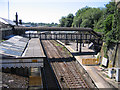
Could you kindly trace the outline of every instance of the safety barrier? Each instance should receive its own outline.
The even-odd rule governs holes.
[[[98,65],[99,63],[99,59],[92,58],[88,58],[86,59],[82,59],[82,64],[85,65]]]

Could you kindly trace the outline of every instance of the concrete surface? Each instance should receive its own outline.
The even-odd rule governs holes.
[[[25,57],[45,57],[42,46],[41,45],[40,40],[37,38],[33,38],[29,41],[28,46],[25,52]]]
[[[114,88],[114,86],[108,82],[107,77],[103,77],[102,74],[101,72],[100,74],[100,67],[98,66],[86,66],[82,65],[82,58],[95,58],[94,54],[95,56],[95,52],[93,50],[89,49],[88,48],[88,44],[85,44],[83,48],[82,46],[82,53],[80,53],[77,51],[76,50],[76,43],[71,43],[68,45],[66,45],[63,43],[59,41],[57,42],[59,42],[64,45],[65,45],[68,50],[72,53],[78,62],[80,63],[90,76],[94,82],[97,87],[100,88]],[[115,87],[118,88],[118,86]],[[78,47],[79,49],[79,46]]]

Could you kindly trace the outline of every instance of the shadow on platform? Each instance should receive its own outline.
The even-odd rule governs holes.
[[[77,56],[84,55],[96,55],[96,52],[80,52],[82,53],[78,52],[72,53],[73,56]]]
[[[49,58],[47,59],[51,62],[69,62],[77,60],[73,57],[68,57],[66,58]]]

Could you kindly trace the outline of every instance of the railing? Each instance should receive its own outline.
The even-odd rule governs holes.
[[[98,40],[96,41],[100,40],[100,38],[93,36],[95,35],[90,34],[86,34],[72,33],[29,33],[25,34],[26,37],[33,38],[40,38],[40,40],[95,40],[93,41]]]

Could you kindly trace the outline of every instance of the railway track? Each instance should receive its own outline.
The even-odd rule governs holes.
[[[83,79],[81,74],[80,73],[78,68],[77,68],[74,60],[72,61],[73,60],[67,61],[65,61],[64,58],[66,58],[71,59],[69,58],[73,56],[67,51],[66,50],[63,46],[58,44],[57,42],[52,40],[53,41],[44,40],[46,41],[42,41],[44,48],[46,52],[47,56],[50,60],[54,58],[55,59],[57,60],[53,61],[50,61],[50,63],[53,69],[59,83],[62,89],[63,88],[89,88],[89,87],[86,83],[84,79]],[[57,61],[59,59],[62,61]]]

